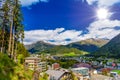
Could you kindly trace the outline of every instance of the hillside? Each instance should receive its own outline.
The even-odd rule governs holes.
[[[37,42],[30,45],[25,45],[26,48],[29,52],[34,53],[42,52],[50,49],[54,47],[56,45],[54,45],[40,41]]]
[[[107,39],[97,39],[92,38],[88,39],[80,41],[80,44],[84,44],[82,45],[86,44],[91,45],[95,45],[99,47],[101,47],[105,44],[109,42],[109,40]]]
[[[45,53],[56,54],[64,54],[74,52],[75,54],[79,54],[79,55],[83,54],[87,54],[87,52],[80,50],[76,48],[70,48],[63,46],[56,46],[48,50],[44,51]]]
[[[97,50],[101,47],[107,43],[108,43],[109,40],[105,39],[95,39],[91,38],[89,39],[83,40],[79,42],[72,43],[68,45],[66,46],[70,48],[74,47],[72,48],[78,48],[76,49],[82,50],[88,52],[93,52]]]
[[[96,55],[100,56],[98,55],[102,56],[100,55],[105,56],[103,55],[107,56],[114,57],[119,57],[120,55],[120,34],[117,35],[117,36],[112,39],[105,45],[95,52],[95,56]]]
[[[100,39],[96,39],[90,38],[92,39],[89,39],[73,43],[66,45],[54,45],[40,41],[39,41],[35,43],[30,45],[26,45],[26,49],[27,48],[29,52],[34,53],[43,53],[41,52],[47,53],[54,54],[61,53],[59,54],[65,53],[72,52],[70,51],[77,53],[77,54],[82,52],[84,51],[85,52],[92,52],[97,50],[102,46],[108,42],[110,40]]]

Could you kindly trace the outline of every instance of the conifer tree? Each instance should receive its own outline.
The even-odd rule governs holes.
[[[1,10],[2,14],[1,15],[2,22],[0,28],[1,26],[1,38],[0,43],[1,41],[0,45],[1,43],[0,47],[1,49],[1,53],[6,52],[7,44],[7,38],[10,36],[7,36],[7,34],[9,31],[8,27],[9,25],[9,10],[10,12],[9,5],[10,4],[9,0],[6,0]]]
[[[17,53],[17,47],[18,49],[17,45],[20,41],[23,42],[24,34],[24,27],[22,23],[23,19],[21,9],[20,1],[18,0],[5,0],[4,4],[3,4],[1,9],[0,10],[0,25],[1,23],[0,28],[0,36],[1,34],[0,41],[0,49],[2,53],[6,53],[12,58],[16,59]]]
[[[13,15],[14,13],[13,18],[13,36],[12,40],[13,38],[12,43],[12,55],[14,55],[14,59],[16,59],[17,54],[15,53],[17,52],[15,52],[17,48],[17,42],[18,44],[19,40],[22,41],[24,37],[24,27],[22,23],[23,19],[21,9],[20,1],[18,0],[14,0]],[[14,46],[15,46],[15,47],[14,48]]]

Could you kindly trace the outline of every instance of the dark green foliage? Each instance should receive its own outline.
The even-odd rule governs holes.
[[[2,6],[0,10],[0,35],[1,33],[0,40],[0,50],[2,53],[6,53],[12,57],[10,58],[15,58],[16,54],[17,55],[15,51],[17,47],[17,44],[20,40],[23,41],[24,35],[24,27],[22,23],[23,19],[21,11],[21,7],[20,2],[19,0],[5,0],[3,5]]]
[[[75,60],[64,60],[66,59],[53,60],[49,59],[49,60],[46,61],[50,64],[48,65],[52,65],[54,63],[59,63],[62,68],[66,68],[67,69],[71,67],[75,64],[79,62]]]
[[[14,34],[16,35],[17,41],[19,39],[23,40],[24,36],[24,27],[22,23],[23,20],[23,16],[22,15],[20,1],[18,0],[14,0],[14,4],[13,13],[13,24],[15,33]]]
[[[8,37],[9,33],[8,35],[10,29],[9,28],[10,22],[9,17],[10,19],[10,13],[9,15],[10,11],[10,7],[9,9],[11,3],[10,0],[6,0],[6,1],[3,6],[0,10],[1,14],[0,15],[1,20],[0,18],[1,22],[0,23],[0,30],[1,34],[0,39],[0,48],[1,52],[6,52],[6,49],[8,48],[8,44],[7,46],[9,35]]]
[[[28,57],[29,55],[28,51],[26,49],[23,44],[19,43],[18,44],[17,54],[23,54],[25,56],[23,57]]]
[[[29,54],[27,50],[26,49],[23,44],[19,43],[18,43],[17,47],[18,45],[17,53],[17,57],[19,61],[20,64],[23,64],[24,60],[24,58],[29,56]]]
[[[21,65],[23,62],[25,57],[28,56],[28,53],[23,44],[20,43],[20,41],[22,41],[24,37],[24,26],[22,25],[23,17],[22,17],[20,1],[18,0],[3,0],[4,2],[4,3],[0,9],[0,53],[1,51],[0,56],[0,80],[19,80],[17,79],[13,79],[15,76],[18,77],[17,69],[21,69],[22,76],[24,73],[23,71],[22,73],[23,67],[18,67],[18,65]],[[19,64],[20,62],[21,64]]]

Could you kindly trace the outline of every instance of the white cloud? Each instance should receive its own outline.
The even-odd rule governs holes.
[[[115,36],[120,33],[120,29],[118,30],[115,29],[116,26],[120,26],[120,21],[118,20],[113,20],[106,19],[102,20],[98,20],[91,23],[87,29],[88,29],[89,33],[85,35],[84,34],[84,38],[106,38],[110,39],[114,37]],[[117,3],[120,3],[120,0],[87,0],[87,1],[89,5],[96,4],[97,4],[97,7],[100,8],[108,8],[108,10],[110,6],[112,6]],[[111,17],[113,13],[111,12],[109,12],[108,16]]]
[[[37,41],[42,41],[47,42],[58,45],[62,45],[60,44],[64,45],[69,43],[78,41],[78,38],[81,33],[82,33],[82,31],[70,30],[64,30],[64,28],[58,28],[54,30],[37,30],[25,31],[25,35],[24,44],[29,44],[33,43]],[[50,42],[50,40],[54,40],[56,42]],[[70,41],[66,41],[66,39],[70,39]]]
[[[90,24],[90,26],[86,29],[88,29],[88,33],[83,35],[81,35],[82,33],[82,31],[70,30],[66,30],[63,28],[57,28],[54,30],[37,30],[25,31],[25,35],[24,44],[29,44],[34,43],[38,41],[42,41],[53,44],[58,45],[65,45],[70,43],[75,42],[82,40],[84,40],[90,38],[104,38],[111,39],[116,36],[116,35],[120,33],[120,29],[116,30],[115,28],[116,26],[120,26],[120,21],[118,20],[100,20],[96,21]],[[66,41],[66,39],[69,39],[69,41]],[[49,41],[51,40],[54,42]]]
[[[98,7],[108,7],[114,5],[115,3],[119,3],[120,1],[120,0],[87,0],[88,4],[91,5],[97,2]],[[48,2],[50,0],[20,0],[23,7],[24,6],[29,6],[35,4],[39,2]],[[84,1],[85,0],[83,0],[83,1]]]
[[[96,21],[90,24],[91,25],[87,28],[89,32],[89,33],[83,36],[86,38],[106,38],[110,39],[114,37],[115,36],[120,33],[120,29],[118,30],[115,29],[116,26],[120,26],[120,21],[118,20],[99,20],[97,21]]]
[[[88,4],[92,5],[93,4],[97,2],[98,7],[108,7],[120,2],[120,0],[87,0]]]
[[[91,38],[105,38],[110,39],[114,37],[115,36],[120,33],[120,29],[116,30],[115,28],[116,26],[120,26],[120,21],[118,20],[114,20],[105,19],[101,20],[98,20],[93,22],[87,27],[88,33],[83,35],[81,35],[83,31],[71,30],[66,30],[63,28],[58,28],[54,30],[37,30],[25,31],[25,35],[24,44],[30,44],[38,41],[42,41],[50,43],[57,45],[65,45],[70,43],[75,42],[86,39]],[[88,0],[87,1],[90,5],[95,3],[97,1],[98,7],[107,7],[111,6],[116,3],[120,2],[120,0]],[[36,3],[40,1],[47,2],[48,0],[21,0],[22,1],[23,1],[22,5],[24,6],[28,6]],[[111,12],[107,15],[109,15],[109,17],[113,15],[112,14]],[[66,41],[66,39],[69,39],[69,41]],[[53,42],[49,41],[52,40],[53,40]]]
[[[90,24],[88,28],[86,29],[88,29],[88,33],[83,35],[81,35],[82,33],[82,31],[70,30],[66,30],[63,28],[57,28],[54,30],[37,30],[25,31],[25,35],[24,44],[30,44],[34,43],[38,41],[42,41],[53,44],[58,45],[65,45],[70,43],[75,42],[82,40],[84,40],[90,38],[104,38],[111,39],[116,36],[116,35],[120,33],[120,29],[116,30],[115,28],[116,26],[120,26],[120,21],[118,20],[100,20],[96,21]],[[69,39],[69,41],[66,41],[66,39]]]
[[[23,6],[27,6],[27,7],[34,4],[41,2],[48,2],[48,0],[20,0],[20,1],[22,5]]]

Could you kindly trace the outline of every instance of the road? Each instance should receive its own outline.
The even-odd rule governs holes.
[[[96,75],[92,75],[90,80],[116,80],[111,77],[106,76],[102,75],[97,75],[99,74]]]

